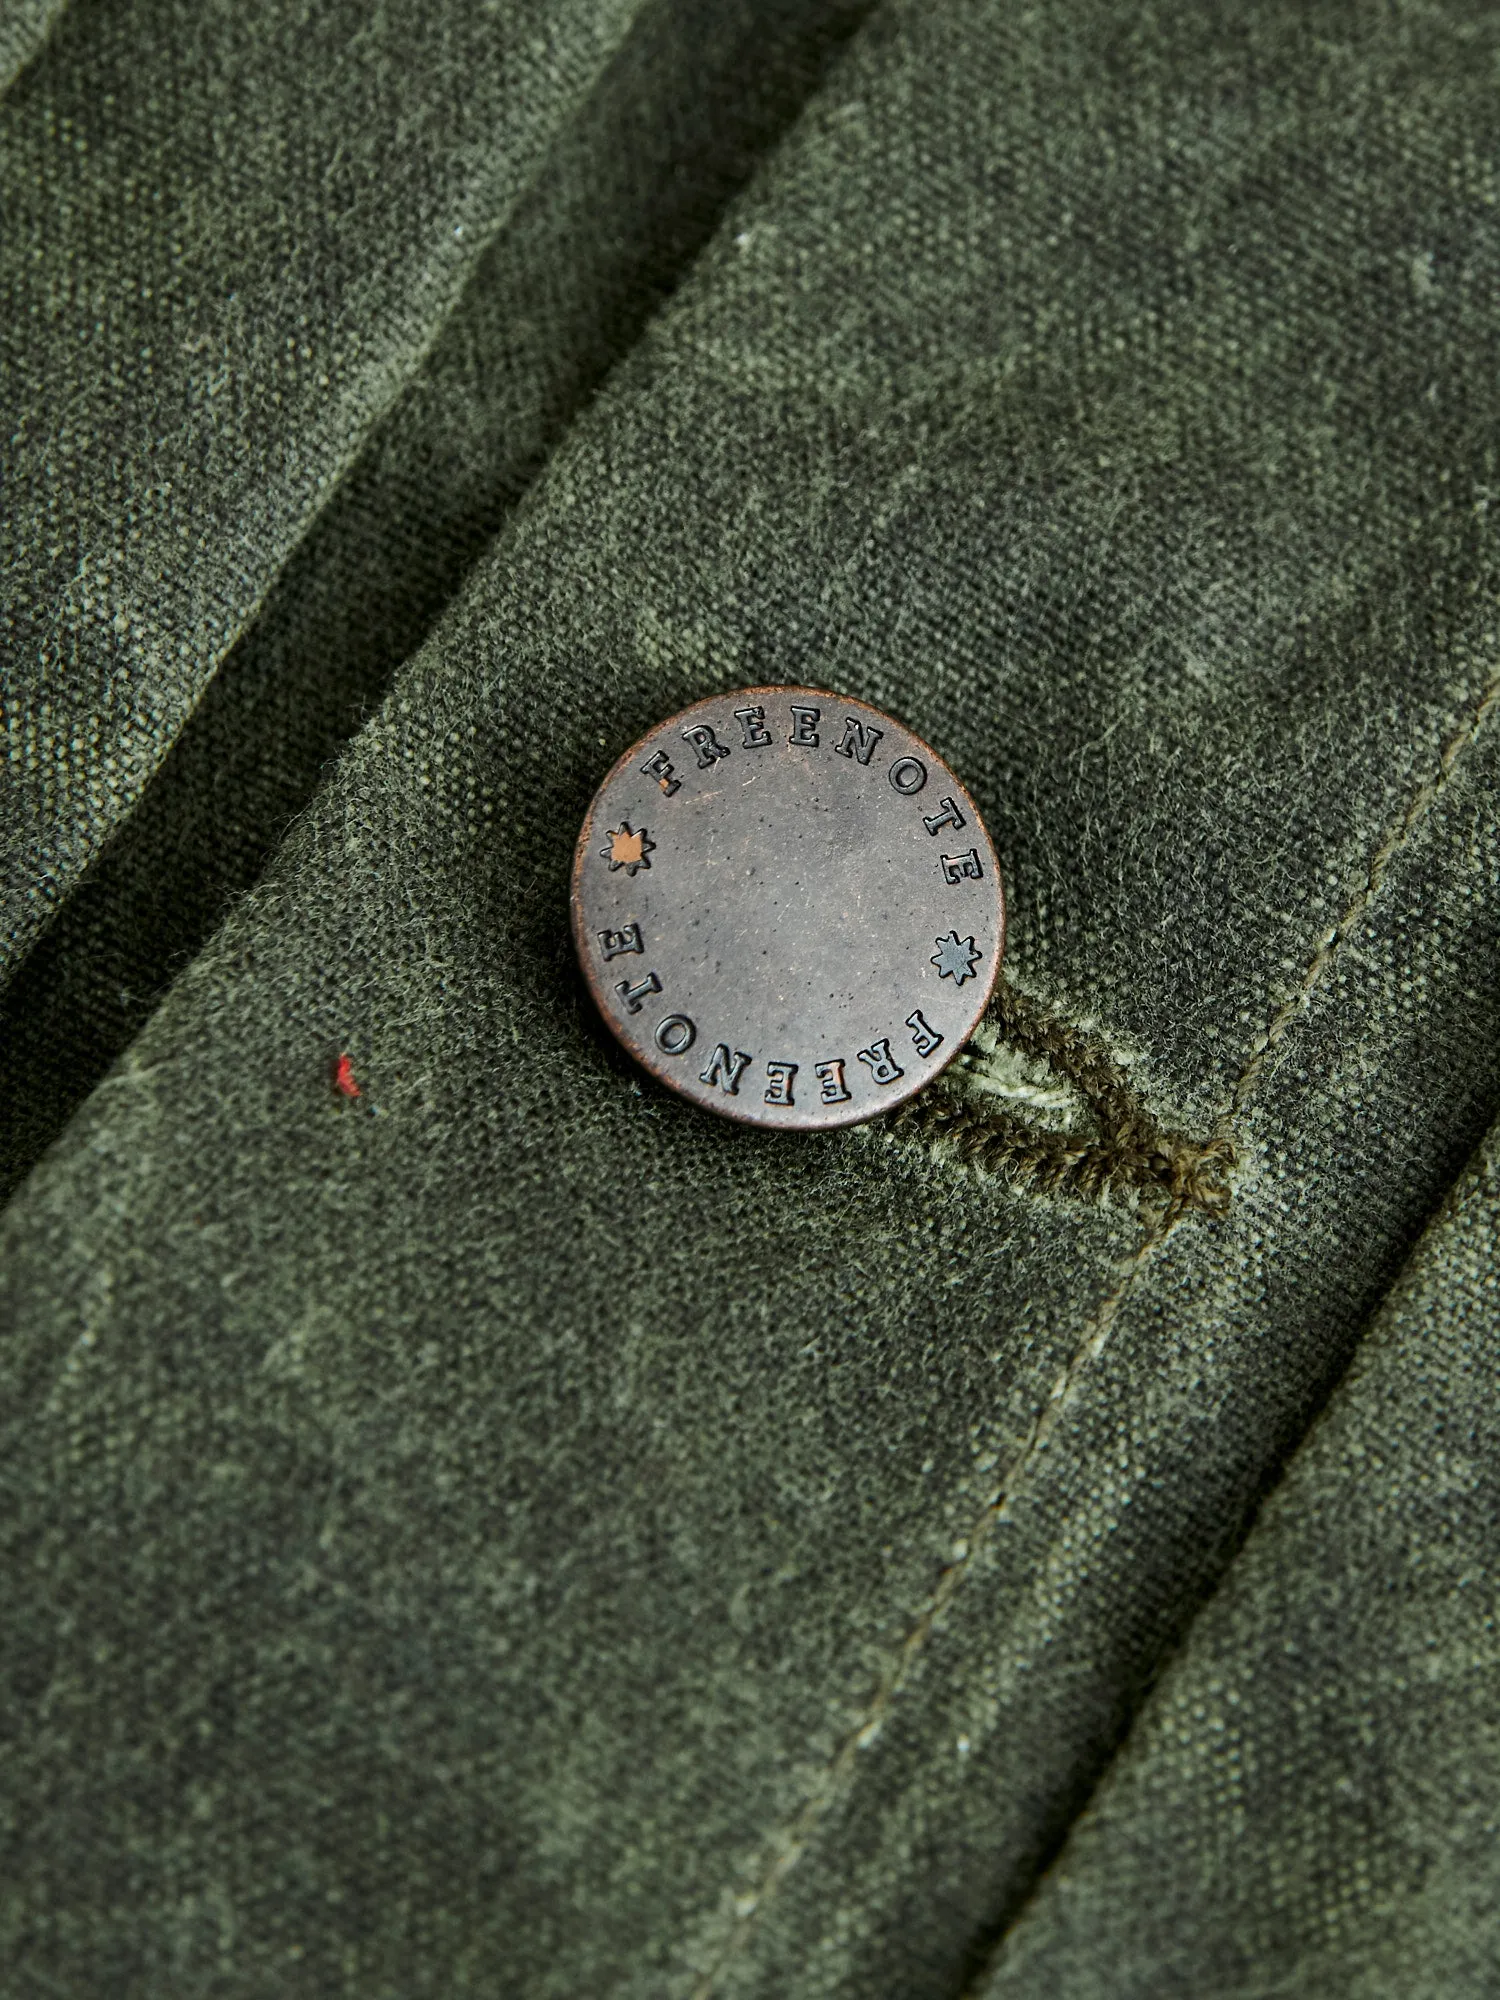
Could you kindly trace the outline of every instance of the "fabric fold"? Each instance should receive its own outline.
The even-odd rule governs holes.
[[[66,0],[14,0],[0,23],[0,96],[7,90],[44,44],[48,32],[61,13]]]
[[[145,788],[218,665],[259,610],[282,567],[432,344],[482,254],[643,9],[633,0],[368,9],[202,6],[143,0],[123,9],[77,0],[1,104],[6,500],[0,560],[7,619],[3,697],[9,777],[0,825],[5,860],[0,977],[6,976]]]
[[[36,1982],[218,1988],[816,2000],[953,1995],[1032,1887],[1436,1207],[1500,1105],[1495,562],[1487,508],[1498,338],[1491,11],[1458,7],[1008,5],[880,8],[519,506],[275,858],[10,1205],[0,1239],[11,1670],[17,1695],[9,1922]],[[1227,1209],[1045,1195],[878,1127],[806,1144],[717,1122],[655,1092],[609,1045],[574,972],[565,901],[575,831],[600,775],[643,730],[688,701],[771,679],[847,691],[903,718],[947,758],[981,805],[1006,869],[1014,986],[1123,1076],[1152,1125],[1236,1159]]]
[[[1497,1880],[1492,1819],[1497,1788],[1496,1673],[1497,1353],[1500,1341],[1500,1135],[1493,1130],[1382,1307],[1333,1403],[1297,1454],[1216,1596],[1162,1679],[1109,1778],[977,1989],[988,2000],[1063,1991],[1071,1996],[1187,1995],[1456,1996],[1487,1992],[1495,1959]]]
[[[59,624],[41,596],[12,627],[7,710],[14,748],[11,811],[24,817],[28,768],[63,844],[80,828],[82,860],[53,866],[17,822],[10,861],[18,894],[47,905],[43,932],[0,981],[0,1195],[9,1192],[150,1014],[170,980],[259,873],[339,749],[384,695],[395,666],[414,649],[578,411],[689,265],[726,200],[793,116],[865,9],[863,0],[659,0],[634,10],[627,33],[512,162],[525,184],[450,304],[434,301],[425,340],[387,410],[367,409],[348,430],[349,464],[281,544],[258,543],[243,632],[199,658],[167,618],[154,664],[107,632],[118,670],[154,705],[149,757],[91,833],[97,761],[118,762],[106,739],[117,688],[91,686],[84,655],[61,678],[72,735],[55,746],[66,784],[40,776],[38,716],[53,701]],[[23,434],[20,468],[38,476],[62,518],[119,504],[102,469],[109,439],[57,477],[41,474]],[[226,505],[256,445],[247,432],[191,475],[192,510]],[[137,420],[177,393],[171,368],[130,394]],[[15,380],[23,398],[55,365],[43,345]],[[383,258],[379,230],[349,223],[357,256]],[[410,170],[438,178],[454,163],[423,143]],[[41,588],[28,558],[10,580],[20,600]],[[190,418],[205,438],[221,432],[213,398]],[[295,437],[307,412],[283,403],[273,415]],[[190,559],[194,584],[211,575],[220,550]],[[494,145],[498,165],[522,135],[506,130]],[[319,107],[337,144],[338,97]],[[254,126],[259,98],[251,91],[243,123]]]

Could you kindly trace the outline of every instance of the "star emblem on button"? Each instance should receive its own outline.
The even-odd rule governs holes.
[[[876,1117],[913,1096],[962,1051],[993,991],[1004,945],[1004,901],[997,858],[975,801],[937,751],[897,718],[858,699],[799,685],[763,685],[709,697],[660,722],[607,772],[587,812],[575,851],[571,918],[581,969],[605,1022],[627,1051],[661,1083],[704,1110],[774,1131],[819,1132]]]
[[[606,846],[600,850],[602,857],[607,860],[611,873],[622,868],[633,878],[640,869],[650,869],[649,854],[655,850],[655,843],[650,840],[645,827],[633,831],[628,820],[622,820],[620,827],[609,831]]]
[[[935,941],[939,948],[929,962],[937,968],[940,978],[952,978],[959,987],[969,978],[976,976],[975,967],[981,955],[972,936],[961,940],[954,930]]]

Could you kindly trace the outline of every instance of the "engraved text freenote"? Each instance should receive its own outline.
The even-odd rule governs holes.
[[[768,1104],[790,1106],[794,1103],[792,1084],[798,1068],[796,1063],[781,1061],[767,1061],[765,1065],[768,1081],[763,1100]]]
[[[633,985],[628,981],[620,982],[615,989],[625,1002],[627,1011],[632,1014],[639,1013],[646,997],[662,991],[662,985],[655,971],[651,971],[640,981]]]
[[[739,1079],[753,1058],[747,1053],[736,1049],[732,1054],[727,1044],[719,1043],[715,1047],[707,1064],[699,1079],[702,1083],[711,1087],[716,1084],[728,1094],[737,1095]]]
[[[824,1103],[835,1103],[849,1101],[851,1094],[844,1083],[844,1059],[830,1059],[814,1064],[814,1071],[820,1082],[820,1101]]]
[[[619,930],[605,929],[599,930],[596,934],[606,961],[625,953],[643,953],[643,943],[639,924],[631,921]]]
[[[858,1060],[868,1066],[873,1081],[878,1084],[889,1084],[903,1076],[904,1072],[895,1062],[891,1054],[888,1038],[882,1038],[873,1042],[870,1047],[856,1051]]]

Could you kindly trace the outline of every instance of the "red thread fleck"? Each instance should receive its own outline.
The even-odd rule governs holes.
[[[347,1098],[354,1099],[359,1097],[361,1093],[353,1073],[352,1059],[346,1052],[338,1056],[335,1066],[333,1081],[336,1089]]]

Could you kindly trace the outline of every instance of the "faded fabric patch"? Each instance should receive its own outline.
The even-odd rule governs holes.
[[[0,106],[0,270],[5,505],[0,520],[1,663],[7,785],[0,799],[0,982],[131,807],[376,420],[394,403],[490,241],[629,26],[639,0],[519,0],[248,8],[223,0],[73,0]]]
[[[341,747],[378,705],[391,680],[511,512],[556,440],[672,288],[760,154],[785,128],[865,9],[867,0],[652,0],[529,163],[527,186],[468,273],[450,312],[433,302],[432,338],[387,410],[355,439],[358,451],[283,564],[260,543],[268,592],[247,629],[215,660],[196,660],[190,705],[157,701],[144,791],[119,798],[108,838],[83,870],[43,867],[24,842],[11,858],[32,899],[50,904],[46,927],[0,989],[0,1197],[13,1188],[154,1010],[175,973],[204,945],[232,903],[259,875]],[[72,775],[52,786],[50,807],[92,853],[97,715],[57,750]],[[179,471],[175,504],[194,516],[219,504],[224,466],[192,463]],[[99,468],[81,459],[48,504],[108,509],[88,488]],[[26,704],[57,694],[21,649],[9,661]],[[247,176],[260,170],[243,123],[229,130]],[[163,663],[139,668],[148,689],[185,659],[169,646]],[[273,380],[267,422],[300,420]],[[413,153],[409,171],[433,177],[445,163],[424,146]],[[248,371],[281,369],[275,347],[244,356]],[[155,377],[131,390],[137,418],[151,410]],[[334,149],[345,106],[325,93]],[[236,43],[221,58],[243,70],[253,52]],[[81,680],[62,691],[85,712],[91,698]],[[445,236],[448,225],[425,213],[422,226]],[[37,587],[23,567],[20,597]]]
[[[1282,1994],[1301,2000],[1460,2000],[1492,1989],[1500,1901],[1494,1806],[1500,1793],[1496,1525],[1500,1512],[1500,1135],[1493,1132],[1368,1331],[1353,1367],[1143,1713],[1117,1766],[1000,1953],[982,2000],[1025,2000],[1049,1992],[1084,2000]]]
[[[18,1707],[8,1937],[29,1979],[113,1990],[815,2000],[958,1992],[1041,1870],[1500,1101],[1500,881],[1491,484],[1500,334],[1491,87],[1500,23],[1488,8],[968,3],[881,9],[520,505],[276,858],[10,1206],[0,1251],[9,1651]],[[699,695],[765,678],[842,687],[902,716],[964,774],[1008,867],[1017,987],[1087,1042],[1161,1134],[1222,1141],[1238,1163],[1228,1204],[1072,1198],[988,1175],[927,1135],[867,1129],[808,1145],[711,1121],[651,1091],[589,1014],[570,958],[565,897],[573,837],[600,773],[645,727]]]

